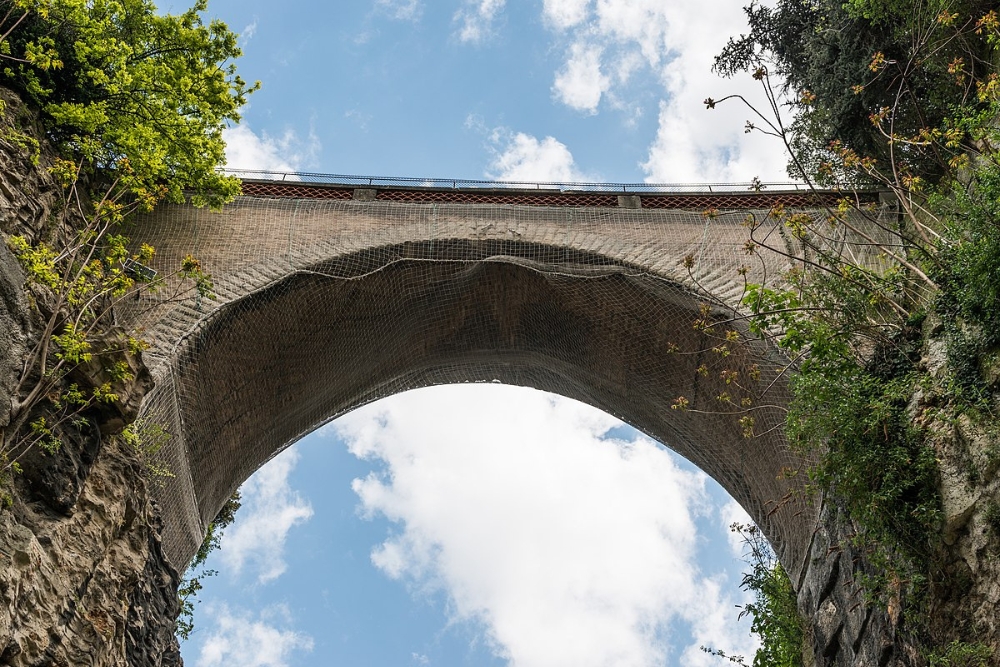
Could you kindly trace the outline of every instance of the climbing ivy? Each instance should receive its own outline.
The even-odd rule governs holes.
[[[178,589],[178,596],[180,604],[180,614],[177,620],[177,636],[183,640],[188,640],[194,627],[193,616],[198,593],[203,587],[202,580],[207,577],[214,576],[219,572],[203,568],[209,555],[221,546],[221,540],[224,530],[235,521],[235,513],[241,506],[240,492],[236,491],[225,503],[213,521],[209,524],[206,536],[188,567]]]

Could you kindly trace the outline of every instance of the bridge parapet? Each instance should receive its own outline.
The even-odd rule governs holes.
[[[655,208],[697,210],[734,210],[767,209],[780,205],[789,208],[835,208],[843,193],[831,191],[813,191],[794,184],[726,184],[708,185],[539,183],[446,180],[438,179],[380,179],[369,177],[332,177],[335,181],[300,180],[315,175],[286,174],[295,178],[244,179],[242,194],[253,197],[377,201],[391,201],[407,203],[448,203],[518,205],[522,206]],[[866,192],[852,195],[864,203],[878,201],[878,192]]]

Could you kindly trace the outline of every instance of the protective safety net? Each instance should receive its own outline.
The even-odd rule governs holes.
[[[786,360],[748,332],[740,303],[747,282],[774,282],[793,264],[794,240],[769,213],[777,206],[826,218],[840,195],[799,191],[639,191],[395,186],[382,183],[314,183],[246,180],[243,195],[219,213],[178,204],[161,207],[138,221],[133,240],[154,245],[161,287],[125,304],[121,318],[142,328],[151,348],[143,354],[156,382],[142,407],[141,427],[171,473],[155,491],[165,520],[164,547],[171,562],[182,569],[199,546],[208,523],[233,491],[264,462],[316,427],[362,404],[406,390],[441,383],[498,381],[542,389],[587,402],[629,423],[688,458],[723,485],[761,525],[794,576],[806,551],[816,513],[794,493],[796,482],[781,472],[804,465],[782,437]],[[827,242],[859,255],[869,251],[849,230],[857,225],[881,235],[891,211],[853,214],[849,225],[831,224]],[[188,254],[213,278],[212,295],[201,294],[175,271]]]

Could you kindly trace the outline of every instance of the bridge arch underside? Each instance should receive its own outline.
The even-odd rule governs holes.
[[[704,349],[708,342],[692,325],[702,302],[688,290],[667,279],[596,254],[510,241],[436,240],[356,253],[309,266],[218,309],[181,341],[154,393],[171,395],[172,415],[155,410],[156,398],[150,420],[172,425],[167,463],[177,475],[158,492],[165,520],[164,546],[170,561],[182,567],[198,548],[206,526],[232,492],[267,460],[319,425],[364,404],[405,390],[438,384],[495,381],[540,389],[583,401],[616,416],[677,451],[719,482],[758,521],[794,577],[806,552],[815,517],[796,500],[782,504],[793,484],[779,473],[802,464],[781,435],[782,412],[776,409],[756,411],[756,431],[767,435],[746,440],[736,418],[671,410],[678,395],[697,403],[726,389],[721,379],[696,372],[711,354],[670,354],[671,343],[684,352]],[[760,360],[760,349],[752,357],[741,351],[730,357],[727,367],[738,369]]]

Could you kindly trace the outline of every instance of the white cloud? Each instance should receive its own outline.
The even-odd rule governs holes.
[[[672,23],[670,19],[683,12],[700,12],[715,18],[715,11],[707,11],[707,6],[690,3],[667,3],[660,0],[598,0],[596,7],[596,20],[592,27],[596,34],[622,44],[636,44],[653,67],[663,63],[671,51],[677,51],[677,46],[671,43],[671,38],[676,36],[668,34]],[[682,4],[692,5],[689,7],[677,7]]]
[[[721,82],[688,82],[683,87],[684,96],[678,94],[660,103],[658,132],[642,167],[647,173],[647,181],[654,182],[746,182],[756,176],[766,181],[788,181],[785,169],[786,158],[779,140],[756,133],[746,135],[743,125],[755,115],[738,100],[731,100],[710,110],[700,101],[710,97],[716,98],[737,92],[752,100],[760,97],[756,82],[734,80]],[[766,101],[758,99],[757,104],[765,105]]]
[[[614,92],[608,94],[608,100],[611,107],[617,111],[621,112],[623,125],[627,127],[636,127],[639,121],[644,115],[644,110],[641,104],[624,99]]]
[[[289,487],[288,477],[298,460],[298,453],[293,449],[289,449],[273,459],[248,479],[241,488],[243,506],[237,514],[235,523],[224,533],[218,555],[226,570],[234,577],[239,576],[247,564],[253,569],[258,583],[265,583],[279,577],[285,570],[284,545],[288,532],[292,527],[309,519],[313,513],[312,506]]]
[[[240,48],[244,50],[257,31],[258,25],[258,19],[254,16],[254,20],[241,31],[239,35],[239,40]]]
[[[538,182],[578,182],[595,180],[582,172],[576,167],[573,156],[566,146],[551,136],[540,139],[524,133],[514,133],[501,127],[491,133],[492,152],[494,156],[487,170],[487,177],[500,180]]]
[[[477,43],[483,41],[491,35],[493,30],[493,23],[497,16],[505,8],[506,0],[466,0],[465,6],[458,10],[454,17],[454,21],[459,24],[457,35],[460,41]]]
[[[625,84],[631,79],[633,74],[640,70],[645,65],[645,61],[642,56],[638,51],[623,51],[617,54],[612,66],[617,83],[621,84]]]
[[[373,117],[370,113],[366,113],[359,109],[350,109],[344,112],[344,118],[349,120],[356,124],[358,128],[363,132],[367,132],[370,123]]]
[[[564,30],[579,24],[586,19],[590,4],[590,0],[544,0],[543,7],[543,18],[556,29]]]
[[[375,0],[375,9],[397,20],[418,21],[423,11],[423,6],[419,0]]]
[[[745,76],[726,81],[710,72],[715,58],[730,36],[747,31],[741,0],[713,0],[707,3],[664,2],[660,0],[545,0],[542,19],[559,32],[568,30],[572,45],[562,66],[555,72],[553,89],[558,100],[572,108],[596,113],[607,99],[611,107],[626,112],[624,123],[634,122],[637,113],[625,87],[641,69],[650,72],[660,97],[657,133],[641,166],[651,182],[706,182],[748,181],[756,175],[766,180],[786,180],[782,147],[773,139],[744,132],[744,121],[754,114],[735,100],[710,111],[701,102],[710,97],[717,99],[736,93],[766,107],[758,83]]]
[[[292,172],[302,169],[315,160],[321,148],[318,138],[311,130],[307,139],[303,140],[293,131],[289,130],[279,137],[273,137],[264,132],[258,135],[245,122],[233,128],[228,128],[223,131],[223,138],[226,143],[227,168],[235,170],[252,170],[286,172]]]
[[[749,634],[749,618],[739,623],[735,622],[738,615],[736,606],[745,604],[749,597],[739,593],[735,599],[723,593],[723,589],[732,587],[733,583],[719,577],[702,580],[697,602],[681,610],[681,614],[688,623],[692,641],[684,649],[677,663],[686,667],[723,667],[725,662],[702,651],[701,646],[724,650],[727,655],[742,654],[751,664],[759,642]]]
[[[204,642],[197,663],[197,667],[218,667],[236,665],[243,667],[287,667],[289,658],[295,651],[312,651],[314,641],[306,634],[278,627],[290,625],[291,619],[288,610],[280,605],[266,608],[256,615],[243,610],[234,611],[224,604],[218,604],[207,610],[206,618],[212,619],[212,625]]]
[[[479,114],[471,113],[467,115],[463,125],[465,129],[474,131],[484,135],[489,134],[490,130],[488,129],[484,118]]]
[[[704,474],[682,470],[672,455],[645,438],[629,443],[602,437],[621,422],[586,405],[532,390],[497,385],[445,386],[406,393],[355,411],[335,423],[355,456],[385,462],[386,470],[353,482],[366,515],[382,514],[400,527],[371,553],[375,566],[419,592],[446,591],[452,622],[468,622],[482,628],[494,653],[516,667],[629,665],[637,667],[662,664],[667,654],[697,653],[697,646],[682,649],[668,630],[669,622],[679,618],[706,625],[695,632],[697,642],[741,648],[749,642],[733,638],[733,603],[722,594],[718,580],[704,578],[698,569],[695,516],[709,513]]]
[[[570,55],[563,68],[556,76],[553,89],[558,99],[574,109],[596,113],[602,95],[610,86],[610,79],[601,72],[601,47],[576,41],[570,48]]]

